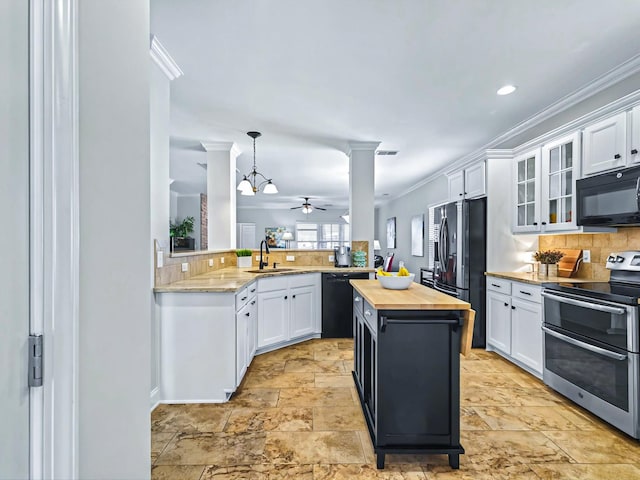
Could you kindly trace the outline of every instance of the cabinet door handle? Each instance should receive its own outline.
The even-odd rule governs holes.
[[[621,157],[621,155],[619,154],[615,154],[614,157],[614,159],[620,159]]]
[[[505,302],[504,305],[506,307],[510,306],[509,305],[509,304]]]
[[[356,302],[360,302],[361,301],[361,297],[357,297],[359,296],[355,297],[354,301]]]
[[[511,309],[514,310],[517,308],[515,306],[511,306]]]
[[[247,296],[243,296],[245,297],[241,297],[241,301],[243,301],[247,299]]]
[[[249,291],[252,293],[256,291],[257,290],[254,288]]]
[[[491,283],[492,286],[498,288],[502,288],[502,286],[494,283]]]
[[[368,310],[367,309],[364,313],[365,316],[370,316],[372,315],[370,311]]]
[[[546,225],[547,223],[548,222],[543,222],[545,221],[541,222],[542,225]]]
[[[284,296],[285,301],[287,298],[288,300],[288,296]]]
[[[521,289],[520,293],[522,294],[531,296],[532,294],[530,292],[522,291]]]
[[[254,305],[256,302],[254,299],[251,303],[251,305]]]
[[[536,226],[539,224],[537,222],[533,222],[533,225]]]
[[[463,196],[463,193],[459,193],[459,196]]]
[[[246,314],[245,312],[245,316],[248,316],[246,317],[250,316],[250,314],[248,311]]]
[[[296,297],[296,295],[294,295],[291,297],[295,299]]]
[[[635,155],[636,154],[638,153],[638,150],[636,149],[632,149],[630,153]]]

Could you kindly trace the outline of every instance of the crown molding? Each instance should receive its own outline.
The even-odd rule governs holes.
[[[233,142],[223,142],[209,141],[200,142],[205,151],[210,152],[214,151],[223,152],[228,152],[236,157],[242,153],[238,146]]]
[[[486,159],[512,159],[514,156],[514,149],[488,149],[484,152],[486,152]]]
[[[171,81],[183,75],[183,72],[155,35],[152,35],[150,45],[150,53],[151,57],[159,68],[160,68],[170,81]]]
[[[374,151],[377,149],[381,142],[369,141],[370,142],[360,141],[347,141],[348,150],[347,154],[349,155],[355,151]]]

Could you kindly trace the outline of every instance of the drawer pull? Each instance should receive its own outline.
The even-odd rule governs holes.
[[[498,288],[502,288],[502,286],[494,283],[490,284],[494,287]]]
[[[509,304],[505,302],[504,305],[506,307],[510,306],[509,305]]]
[[[241,301],[243,301],[247,299],[247,296],[243,296],[245,297],[241,297]]]
[[[251,303],[251,305],[254,305],[256,302],[254,299]]]
[[[245,316],[249,317],[250,315],[250,313],[248,312],[244,314],[246,315]]]
[[[521,295],[522,294],[531,296],[532,294],[529,292],[524,291],[520,290]]]
[[[254,288],[249,291],[252,293],[256,291],[256,288]]]

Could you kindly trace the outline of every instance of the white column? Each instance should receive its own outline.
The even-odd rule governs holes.
[[[201,144],[207,152],[207,174],[208,250],[236,248],[236,158],[241,152],[235,143],[229,142],[205,142]]]
[[[349,180],[350,194],[349,205],[351,241],[368,241],[369,245],[367,256],[367,262],[369,266],[373,266],[374,216],[374,204],[375,170],[374,166],[375,152],[381,142],[360,142],[354,141],[349,143],[349,167],[350,175]]]

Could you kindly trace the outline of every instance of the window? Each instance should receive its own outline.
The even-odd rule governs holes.
[[[297,223],[296,228],[297,248],[302,249],[332,249],[343,245],[348,246],[350,239],[350,233],[349,224],[313,223]]]

